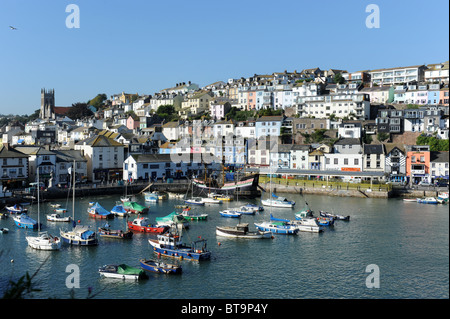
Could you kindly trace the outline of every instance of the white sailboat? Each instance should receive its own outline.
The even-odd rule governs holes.
[[[61,248],[61,240],[57,237],[53,236],[47,232],[40,232],[40,226],[41,228],[40,219],[40,206],[39,187],[38,187],[37,192],[37,196],[38,218],[38,236],[27,236],[26,239],[29,246],[35,249],[42,250],[57,250]],[[39,167],[37,173],[37,181],[38,185],[39,185]]]
[[[73,213],[72,220],[74,226],[73,229],[64,230],[60,229],[60,235],[63,241],[70,245],[89,246],[98,245],[98,240],[95,232],[89,229],[91,228],[87,226],[76,225],[74,217],[75,205],[75,162],[74,160],[73,170],[70,171],[73,173],[73,194],[72,209]]]

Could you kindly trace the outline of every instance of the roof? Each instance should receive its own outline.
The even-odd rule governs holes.
[[[55,106],[53,109],[55,114],[62,115],[64,115],[68,113],[68,111],[72,108],[70,107],[63,107]]]
[[[381,144],[365,144],[364,147],[364,154],[384,154],[383,147],[383,145]]]
[[[17,145],[16,150],[28,155],[55,155],[55,153],[44,148],[45,147],[37,146],[18,146]]]
[[[283,116],[263,116],[259,118],[255,121],[258,122],[262,122],[277,121],[281,121],[283,120]]]
[[[291,150],[294,151],[298,150],[309,151],[311,149],[311,145],[307,144],[293,144]]]
[[[29,156],[9,146],[2,145],[0,148],[0,158],[28,158]]]
[[[96,136],[89,138],[88,138],[77,143],[75,144],[78,145],[89,145],[92,147],[124,147],[124,145],[120,143],[115,141],[112,139],[102,135],[96,135]]]
[[[334,144],[337,145],[359,145],[361,144],[359,139],[357,138],[344,138],[339,140]]]
[[[441,162],[448,163],[449,161],[449,152],[447,151],[433,151],[431,152],[430,153],[430,161],[433,162]]]

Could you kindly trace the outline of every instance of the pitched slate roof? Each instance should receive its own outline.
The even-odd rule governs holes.
[[[124,147],[124,145],[109,138],[103,135],[97,135],[90,138],[81,141],[75,144],[78,145],[89,145],[92,147]]]
[[[384,148],[382,144],[365,144],[364,147],[364,154],[384,154]]]
[[[28,158],[29,156],[13,148],[8,146],[3,145],[1,146],[0,147],[0,158]]]

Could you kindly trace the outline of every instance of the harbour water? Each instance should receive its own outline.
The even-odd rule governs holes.
[[[89,290],[100,299],[326,299],[360,299],[422,299],[449,298],[449,214],[447,205],[428,205],[394,199],[354,198],[288,194],[288,198],[297,201],[295,209],[267,208],[253,216],[243,216],[240,222],[248,222],[251,229],[255,229],[253,222],[268,220],[271,212],[275,217],[294,219],[294,214],[305,206],[305,199],[317,217],[320,210],[351,216],[351,221],[336,221],[334,227],[326,228],[323,233],[300,233],[294,236],[275,235],[273,239],[255,240],[216,238],[215,225],[236,225],[237,219],[221,217],[218,210],[251,202],[259,205],[259,200],[245,200],[194,208],[194,212],[209,213],[207,221],[191,221],[189,229],[182,233],[187,244],[201,237],[208,239],[208,247],[212,254],[211,260],[199,262],[162,259],[183,265],[183,274],[174,276],[150,274],[148,280],[138,282],[99,278],[98,267],[107,264],[125,264],[138,267],[140,258],[156,258],[148,242],[149,234],[135,233],[131,240],[99,239],[99,245],[94,247],[75,247],[63,245],[60,251],[38,251],[28,247],[24,237],[38,231],[18,229],[11,218],[0,220],[0,227],[9,228],[9,233],[0,235],[0,294],[4,292],[10,280],[16,280],[27,272],[31,274],[41,267],[33,282],[41,291],[31,294],[34,299],[70,299],[72,290],[65,284],[72,272],[67,267],[71,265],[78,267],[80,288],[72,289],[76,298],[86,298]],[[89,202],[94,200],[110,211],[120,196],[105,195],[99,198],[76,198],[75,220],[96,229],[106,222],[88,217],[87,210]],[[170,199],[154,204],[146,204],[151,209],[147,216],[153,223],[155,218],[167,215],[175,210],[174,205],[181,204],[182,200]],[[69,227],[68,223],[53,223],[45,220],[45,215],[54,211],[47,202],[39,206],[44,230],[59,236],[59,229]],[[371,264],[379,268],[379,288],[368,288],[366,282],[372,273],[365,270]],[[112,229],[125,228],[125,218],[116,217],[108,222]],[[37,220],[37,205],[29,206],[29,215]],[[60,200],[62,205],[67,207],[71,216],[71,201]],[[137,202],[144,204],[144,195],[136,195]]]

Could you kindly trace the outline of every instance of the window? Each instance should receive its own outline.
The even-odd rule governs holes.
[[[355,158],[354,161],[354,165],[359,165],[359,159]]]
[[[344,165],[348,165],[348,158],[344,158]]]
[[[336,158],[334,158],[334,164],[337,165],[338,163],[338,159]]]

